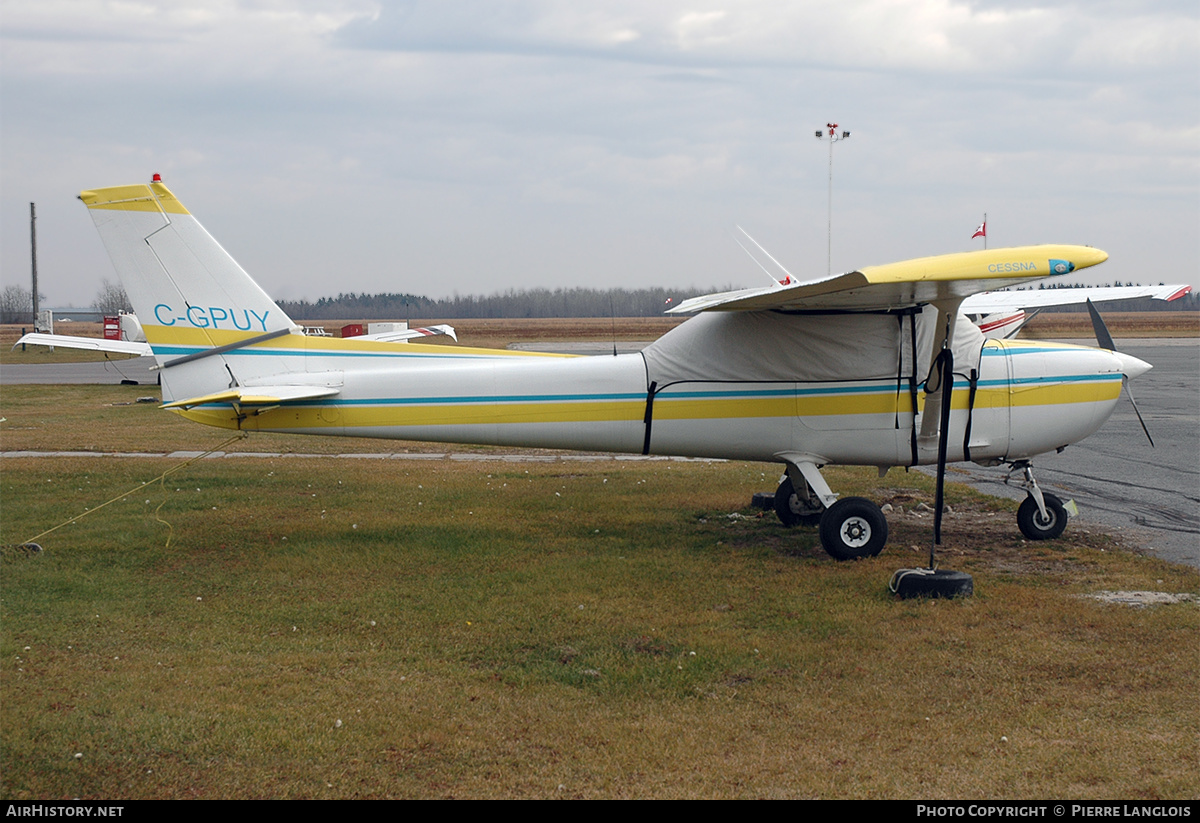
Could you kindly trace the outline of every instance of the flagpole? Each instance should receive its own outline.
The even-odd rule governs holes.
[[[982,235],[984,239],[984,249],[987,250],[987,216],[985,212],[983,219],[983,221],[972,236],[971,240]]]

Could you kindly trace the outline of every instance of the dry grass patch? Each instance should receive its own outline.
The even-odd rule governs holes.
[[[1101,305],[1100,310],[1110,331],[1118,340],[1123,337],[1160,337],[1167,338],[1200,336],[1200,312],[1192,311],[1106,312]],[[1094,338],[1094,331],[1088,314],[1077,312],[1043,312],[1028,323],[1019,335],[1023,338],[1042,339],[1052,337],[1083,338]]]
[[[740,463],[468,464],[292,459],[208,461],[53,535],[36,557],[5,552],[0,590],[0,792],[7,797],[972,797],[1187,798],[1198,785],[1195,642],[1200,612],[1193,603],[1134,609],[1079,598],[1095,588],[1197,591],[1196,572],[1127,553],[1099,534],[1023,546],[1006,504],[955,487],[946,537],[946,564],[975,574],[977,597],[964,601],[896,601],[885,588],[893,569],[916,562],[928,543],[929,521],[910,515],[892,518],[892,548],[874,560],[837,564],[823,555],[811,530],[789,530],[745,507],[752,492],[774,486],[775,472]],[[64,459],[3,461],[1,542],[13,543],[163,470],[163,460]],[[834,473],[835,487],[884,499],[931,499],[926,477]]]

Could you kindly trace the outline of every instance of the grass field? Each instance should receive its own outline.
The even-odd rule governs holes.
[[[1106,325],[1118,343],[1123,338],[1137,337],[1144,338],[1195,337],[1200,336],[1200,312],[1105,312],[1101,305],[1100,310]],[[1067,313],[1041,313],[1028,323],[1018,336],[1031,339],[1062,337],[1086,339],[1094,339],[1094,332],[1089,315],[1083,312]]]
[[[773,489],[778,469],[745,463],[587,461],[496,461],[233,458],[200,461],[142,488],[175,461],[124,457],[5,458],[0,468],[0,795],[6,798],[692,797],[1195,799],[1200,785],[1197,638],[1200,611],[1194,602],[1137,609],[1091,599],[1097,591],[1198,592],[1197,572],[1140,556],[1080,522],[1052,543],[1025,544],[1015,526],[1012,504],[952,487],[941,562],[975,575],[976,597],[960,601],[897,601],[886,588],[893,570],[924,563],[932,526],[914,507],[933,498],[928,479],[915,474],[831,471],[833,487],[905,508],[888,516],[892,539],[882,557],[850,564],[829,560],[811,529],[790,530],[746,507],[753,492]],[[4,387],[1,405],[3,448],[165,452],[214,447],[227,436],[133,401],[146,387]],[[402,443],[254,435],[236,447],[255,452],[401,452]],[[39,555],[12,546],[135,487],[137,493],[42,538]]]

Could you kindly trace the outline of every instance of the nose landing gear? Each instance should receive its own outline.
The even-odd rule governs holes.
[[[1021,484],[1029,496],[1019,505],[1017,520],[1020,531],[1028,540],[1040,540],[1055,539],[1063,533],[1067,523],[1071,503],[1065,504],[1055,495],[1042,492],[1033,476],[1031,464],[1026,459],[1012,463],[1012,471],[1022,470],[1024,479]]]

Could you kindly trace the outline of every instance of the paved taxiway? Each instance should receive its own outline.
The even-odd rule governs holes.
[[[1200,567],[1200,339],[1151,340],[1117,341],[1121,349],[1154,365],[1153,369],[1130,384],[1157,446],[1151,449],[1127,400],[1123,399],[1112,417],[1099,432],[1059,454],[1044,455],[1033,462],[1041,486],[1065,499],[1075,499],[1080,511],[1075,527],[1094,522],[1125,529],[1134,541],[1158,557]],[[120,383],[123,378],[150,384],[157,382],[150,357],[106,362],[0,367],[0,383]],[[986,468],[958,464],[949,468],[950,479],[969,483],[988,493],[1022,499],[1024,491],[1004,484],[1005,468]],[[611,343],[573,346],[570,353],[611,355]]]
[[[124,379],[133,380],[141,384],[157,385],[157,372],[151,372],[155,360],[151,357],[136,358],[86,362],[38,364],[6,364],[0,367],[0,385],[17,384],[120,384]]]

